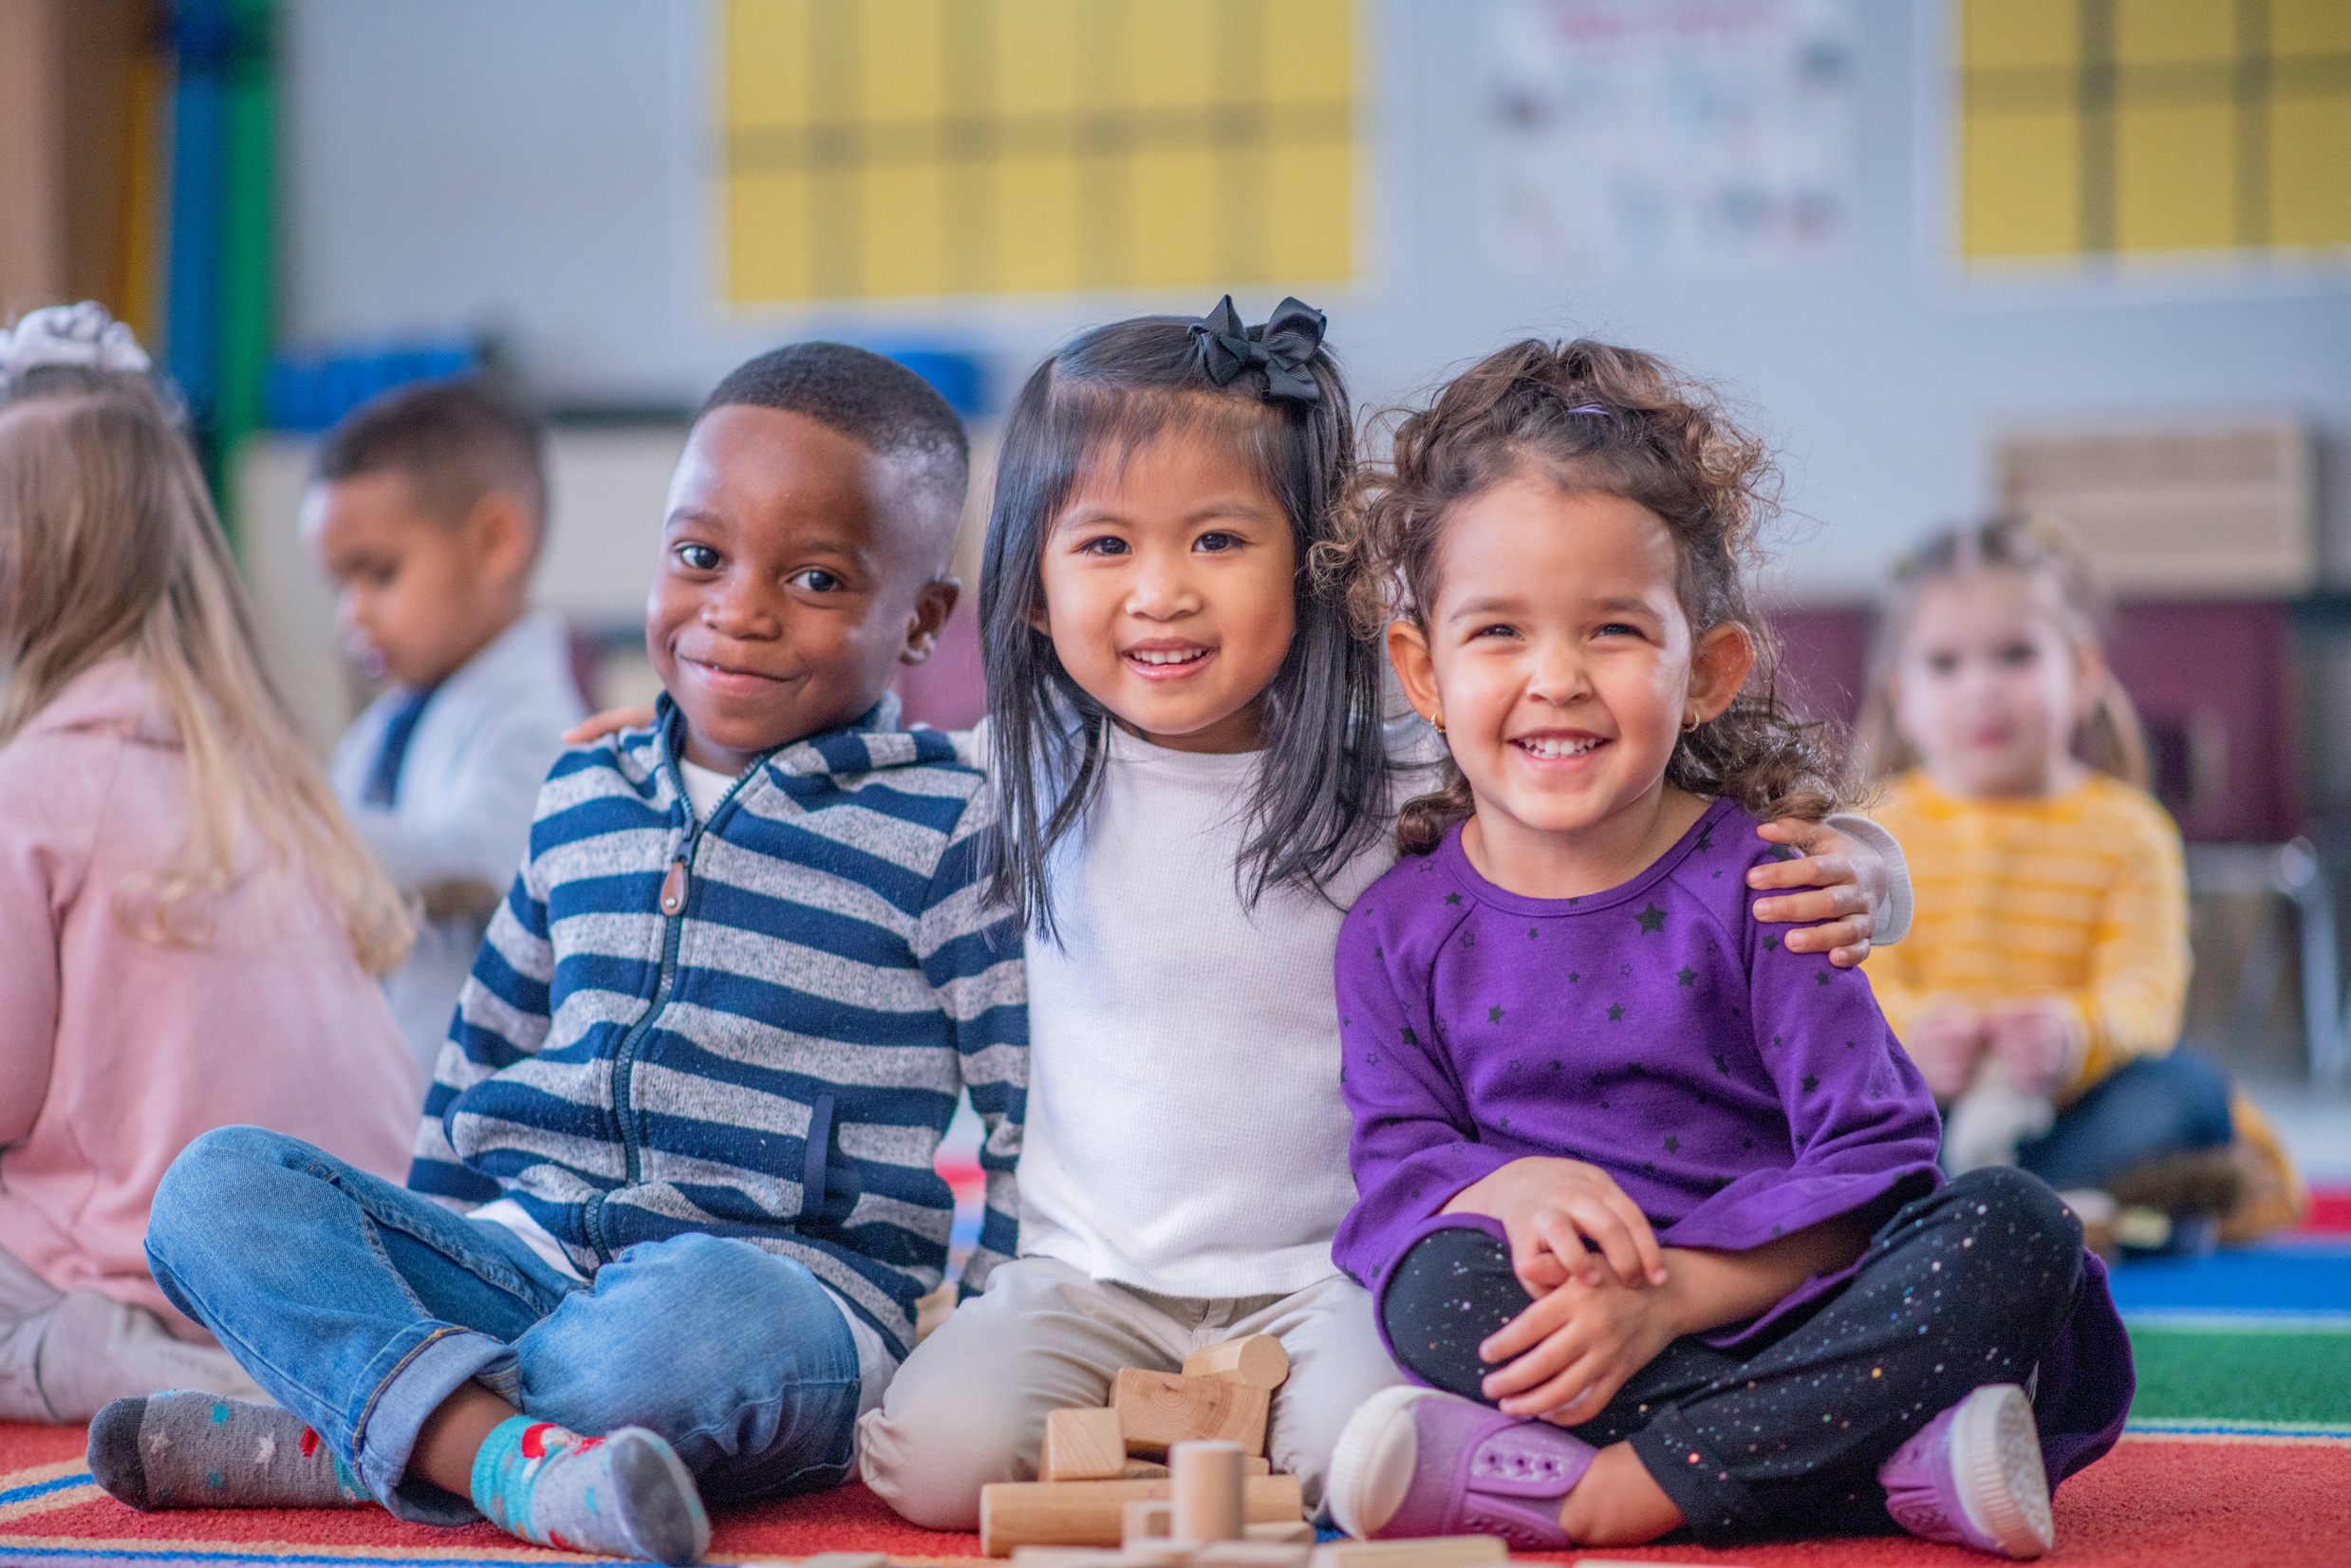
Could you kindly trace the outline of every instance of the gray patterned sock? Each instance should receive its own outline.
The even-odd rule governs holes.
[[[355,1507],[373,1501],[332,1448],[294,1413],[277,1406],[177,1391],[115,1401],[100,1411],[90,1425],[87,1454],[93,1477],[111,1496],[140,1510],[221,1507]]]

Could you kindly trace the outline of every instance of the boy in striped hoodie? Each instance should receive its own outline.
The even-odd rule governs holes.
[[[431,1088],[406,1189],[369,1177],[293,1139],[242,1127],[194,1143],[163,1181],[147,1241],[157,1279],[285,1408],[173,1395],[112,1406],[91,1428],[92,1469],[113,1494],[140,1506],[326,1503],[371,1495],[401,1518],[457,1525],[484,1516],[533,1542],[684,1562],[708,1544],[702,1500],[776,1496],[833,1484],[852,1473],[854,1427],[912,1345],[914,1302],[942,1279],[953,1200],[930,1162],[961,1091],[987,1123],[988,1213],[964,1289],[1013,1250],[1027,1030],[1018,929],[985,907],[975,851],[988,807],[981,779],[937,732],[898,730],[891,672],[925,657],[958,593],[943,573],[967,479],[966,441],[953,410],[912,372],[859,349],[810,343],[760,357],[729,375],[700,411],[672,483],[647,618],[647,645],[667,693],[653,723],[564,756],[541,792],[528,856],[479,952]]]

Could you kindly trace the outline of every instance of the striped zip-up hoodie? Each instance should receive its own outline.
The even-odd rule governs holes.
[[[527,861],[493,922],[463,992],[426,1101],[409,1185],[457,1206],[514,1198],[587,1275],[634,1242],[697,1232],[741,1239],[806,1264],[905,1355],[912,1345],[914,1302],[942,1280],[954,1204],[932,1157],[963,1089],[986,1125],[987,1217],[962,1280],[974,1290],[1017,1243],[1017,1167],[1026,1086],[1027,1021],[1018,923],[985,907],[977,842],[990,805],[983,779],[938,731],[896,731],[890,700],[852,725],[785,745],[754,765],[700,825],[685,800],[673,761],[682,722],[665,698],[652,731],[629,731],[560,758],[540,793]]]

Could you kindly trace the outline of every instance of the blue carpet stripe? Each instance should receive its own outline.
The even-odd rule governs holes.
[[[44,1482],[0,1491],[0,1507],[72,1487],[92,1484],[92,1476],[86,1469],[76,1473]]]

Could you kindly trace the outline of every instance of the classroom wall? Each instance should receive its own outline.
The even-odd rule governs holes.
[[[1483,38],[1472,0],[1366,0],[1375,66],[1378,231],[1371,279],[1318,299],[1367,403],[1406,395],[1514,334],[1590,331],[1660,350],[1725,382],[1755,409],[1785,452],[1792,522],[1781,551],[1792,597],[1837,602],[1867,594],[1899,546],[1933,523],[1987,503],[1990,432],[2041,416],[2287,409],[2313,419],[2329,440],[2330,475],[2351,426],[2351,297],[2341,280],[2238,288],[2067,287],[1966,292],[1920,261],[1918,169],[1918,38],[1943,13],[1931,1],[1868,0],[1861,8],[1858,204],[1843,256],[1822,264],[1692,275],[1529,275],[1487,261],[1479,249],[1472,163]],[[689,404],[724,368],[761,346],[811,332],[891,344],[931,337],[993,352],[1007,380],[1070,329],[1140,307],[1204,310],[1211,300],[1058,299],[967,310],[728,319],[697,285],[705,11],[692,0],[506,0],[494,7],[459,0],[285,0],[286,327],[296,339],[345,340],[476,327],[497,334],[528,379],[561,402]],[[2329,478],[2329,571],[2351,583],[2351,486]]]

